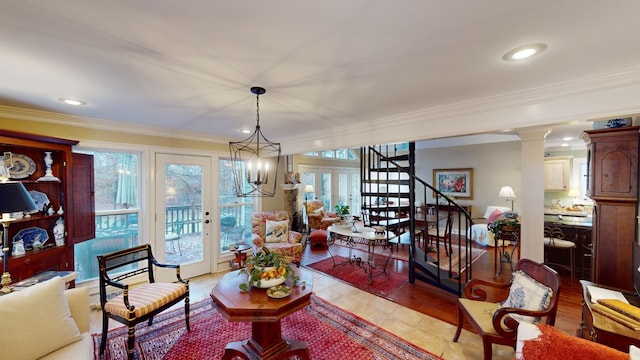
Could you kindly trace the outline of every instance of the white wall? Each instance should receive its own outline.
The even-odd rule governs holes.
[[[472,217],[477,218],[483,215],[485,208],[489,205],[509,206],[512,204],[497,196],[502,185],[510,185],[518,197],[521,193],[521,146],[520,141],[499,143],[461,146],[433,149],[416,149],[416,174],[428,183],[432,183],[432,169],[465,168],[473,168],[473,200],[461,199],[455,200],[461,204],[472,205]],[[515,211],[519,211],[520,206],[517,198],[514,204]],[[421,198],[422,194],[417,192],[416,197]],[[427,198],[431,198],[432,194],[427,194]]]

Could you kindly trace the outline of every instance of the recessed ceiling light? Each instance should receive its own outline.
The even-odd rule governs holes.
[[[571,137],[565,137],[561,139],[564,141],[570,141],[574,139]]]
[[[247,134],[251,133],[251,130],[245,129],[244,129],[240,131],[243,132],[241,133]]]
[[[542,52],[547,48],[546,44],[538,43],[519,47],[512,50],[508,52],[503,56],[503,60],[508,61],[517,61],[526,59],[538,54]]]
[[[58,100],[66,104],[74,106],[82,106],[87,104],[86,102],[81,100],[70,98],[59,98]]]
[[[567,143],[562,143],[561,146],[563,147],[567,147],[570,145]]]

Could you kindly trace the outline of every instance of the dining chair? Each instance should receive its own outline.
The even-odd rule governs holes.
[[[167,232],[165,232],[165,242],[170,242],[172,246],[173,253],[176,254],[176,248],[175,244],[177,241],[178,247],[178,251],[180,255],[182,255],[180,239],[184,230],[184,221],[177,221],[170,224]]]
[[[435,241],[437,247],[441,243],[443,243],[445,248],[445,252],[448,257],[451,252],[451,232],[453,224],[453,220],[454,212],[448,211],[446,216],[444,220],[438,220],[438,225],[433,227],[429,228],[427,232],[427,236],[429,240],[429,247]],[[441,221],[445,222],[444,229],[439,226]]]
[[[134,360],[136,325],[145,321],[151,326],[155,315],[166,310],[184,299],[184,304],[186,329],[190,332],[189,313],[190,306],[189,297],[189,281],[180,277],[180,264],[163,264],[158,262],[153,255],[150,244],[146,244],[98,256],[99,269],[99,290],[100,304],[102,311],[102,334],[99,352],[102,356],[106,347],[109,319],[114,319],[128,327],[127,348],[127,359]],[[177,282],[155,282],[154,270],[158,268],[175,269],[176,278]],[[144,282],[131,288],[126,281],[133,277]],[[120,295],[112,296],[116,293]]]

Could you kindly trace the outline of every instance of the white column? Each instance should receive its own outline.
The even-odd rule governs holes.
[[[521,204],[520,208],[521,230],[521,242],[520,246],[521,250],[520,258],[528,258],[538,262],[543,262],[544,258],[544,244],[543,240],[544,230],[544,139],[551,129],[522,130],[518,133],[521,139],[521,185],[519,197]]]

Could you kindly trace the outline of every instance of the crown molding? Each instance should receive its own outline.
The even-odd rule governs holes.
[[[600,75],[460,102],[375,119],[365,122],[347,124],[322,130],[286,136],[276,139],[283,145],[283,153],[289,154],[349,146],[354,147],[372,144],[439,139],[464,135],[471,135],[542,126],[614,116],[621,114],[640,113],[640,106],[635,95],[640,92],[640,66],[615,73]],[[0,105],[0,118],[22,120],[100,130],[176,139],[217,143],[227,143],[230,138],[209,134],[128,123],[124,131],[122,122],[84,117],[47,111],[19,108]]]
[[[396,115],[356,124],[350,124],[321,131],[282,138],[283,150],[290,154],[313,150],[384,143],[425,140],[502,131],[506,129],[514,129],[553,125],[575,121],[586,121],[596,118],[640,112],[640,105],[633,95],[640,91],[640,67],[635,67],[619,72],[552,84],[545,86],[464,101]]]
[[[225,143],[229,141],[227,138],[209,134],[205,135],[200,132],[187,131],[175,129],[170,129],[153,126],[126,123],[126,128],[123,128],[123,122],[119,121],[105,120],[53,112],[0,105],[0,118],[37,122],[97,130],[117,132],[125,132],[130,134],[196,141],[219,143]]]

